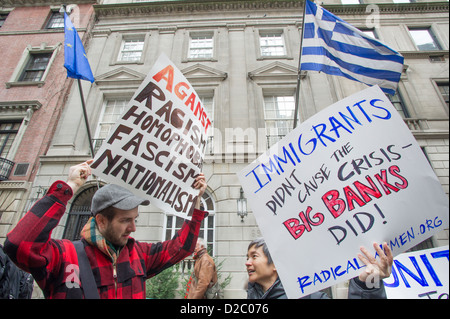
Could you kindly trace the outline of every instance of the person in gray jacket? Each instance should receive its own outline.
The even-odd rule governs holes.
[[[265,241],[263,238],[257,238],[250,243],[248,247],[246,267],[248,272],[249,280],[247,291],[247,299],[287,299],[287,295],[281,282]],[[359,258],[366,266],[365,270],[357,277],[350,280],[348,295],[348,299],[387,299],[383,279],[390,277],[393,261],[393,256],[391,250],[385,242],[383,245],[383,251],[376,242],[374,246],[380,258],[377,260],[370,255],[369,251],[365,248],[361,248],[361,252],[365,255],[358,255]],[[367,288],[366,281],[369,276],[379,278],[380,283],[377,288]],[[317,292],[301,299],[329,299],[328,294],[321,292]]]

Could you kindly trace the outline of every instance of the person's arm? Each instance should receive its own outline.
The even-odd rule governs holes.
[[[357,277],[350,280],[349,285],[348,295],[348,299],[387,299],[385,288],[383,281],[379,281],[378,285],[376,285],[372,288],[368,288],[365,282],[363,282]]]
[[[200,191],[199,193],[196,205],[191,220],[186,220],[180,229],[171,240],[153,244],[143,243],[136,242],[140,248],[141,248],[146,260],[147,275],[149,278],[174,265],[192,254],[196,245],[200,229],[201,223],[206,216],[208,216],[208,212],[201,211],[198,209],[200,206],[200,199],[207,187],[206,181],[202,172],[196,179],[193,186]]]
[[[196,206],[195,204],[195,209],[199,210],[200,208],[201,203],[201,199],[205,191],[206,191],[207,185],[205,177],[203,173],[200,173],[197,177],[193,185],[194,188],[199,189],[199,194],[197,197]]]
[[[64,249],[60,241],[51,239],[51,234],[53,230],[58,224],[66,209],[66,204],[73,195],[72,187],[81,186],[90,173],[87,162],[71,168],[67,183],[62,181],[57,181],[51,185],[46,195],[32,206],[29,212],[23,217],[12,231],[8,233],[4,246],[4,250],[18,267],[32,274],[39,286],[44,289],[47,285],[47,280],[52,277],[52,273],[60,270]]]
[[[386,243],[383,244],[383,249],[375,242],[373,246],[379,257],[379,261],[365,248],[361,246],[361,252],[365,255],[359,254],[358,256],[361,261],[366,265],[365,269],[358,277],[351,280],[350,282],[348,296],[349,299],[387,299],[383,279],[390,277],[392,269],[393,259],[392,251]]]
[[[91,159],[83,163],[70,167],[68,177],[67,183],[71,188],[74,195],[82,185],[83,186],[87,179],[91,174],[91,170],[90,165],[93,161],[93,159]]]

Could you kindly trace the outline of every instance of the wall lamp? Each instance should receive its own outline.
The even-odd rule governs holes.
[[[240,196],[237,200],[237,214],[240,218],[241,216],[241,222],[243,222],[245,217],[248,215],[247,208],[247,200],[244,196],[244,192],[242,188],[240,190]]]

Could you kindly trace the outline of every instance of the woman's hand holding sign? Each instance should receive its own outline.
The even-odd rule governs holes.
[[[390,277],[393,263],[393,257],[392,252],[387,243],[383,243],[383,250],[376,242],[373,245],[379,257],[378,261],[365,247],[361,247],[361,251],[364,255],[359,254],[358,257],[366,266],[365,270],[359,275],[359,280],[365,283],[368,288],[372,288],[377,287],[378,282],[389,277]]]

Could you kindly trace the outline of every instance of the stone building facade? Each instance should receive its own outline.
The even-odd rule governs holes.
[[[64,65],[64,20],[59,11],[61,6],[59,1],[2,1],[0,3],[0,40],[1,54],[0,67],[2,71],[0,75],[0,232],[0,242],[3,243],[6,234],[30,206],[30,199],[44,193],[47,184],[32,185],[40,166],[40,156],[45,155],[51,143],[64,104],[67,99],[72,81],[67,79]],[[92,1],[73,1],[72,8],[76,8],[77,16],[77,25],[80,29],[80,35],[84,34],[93,14]]]

